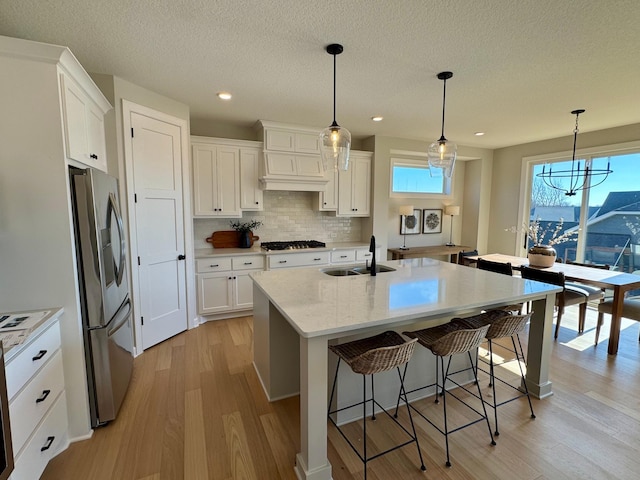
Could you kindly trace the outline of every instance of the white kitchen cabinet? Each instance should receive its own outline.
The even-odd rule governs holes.
[[[325,172],[325,178],[328,180],[324,190],[319,193],[318,204],[318,211],[336,211],[338,204],[338,173],[335,169],[331,169]]]
[[[205,217],[241,217],[240,202],[240,153],[238,148],[222,145],[198,143],[192,143],[194,202],[194,216]]]
[[[263,190],[259,187],[260,165],[262,155],[259,148],[240,148],[240,195],[241,193],[240,208],[244,211],[263,211]]]
[[[104,123],[104,115],[110,107],[100,106],[68,75],[61,73],[60,78],[64,125],[66,154],[67,158],[98,169],[107,172],[107,165]]]
[[[209,257],[196,259],[196,276],[198,307],[198,314],[203,315],[224,314],[228,317],[230,313],[240,312],[250,310],[253,306],[253,285],[249,275],[253,271],[264,270],[264,255],[240,255],[231,257]]]
[[[368,217],[370,214],[371,180],[371,152],[360,152],[352,151],[350,154],[349,167],[348,171],[339,171],[338,176],[338,203],[337,216],[360,217]]]
[[[7,355],[6,372],[12,443],[15,462],[15,469],[11,476],[12,480],[29,480],[40,477],[50,459],[68,445],[67,430],[67,410],[59,324],[57,319],[30,335],[24,344],[16,348],[20,348],[20,352]]]

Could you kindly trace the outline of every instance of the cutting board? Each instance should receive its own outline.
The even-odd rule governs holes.
[[[240,233],[234,230],[229,231],[219,231],[213,232],[211,236],[205,239],[207,242],[212,244],[213,248],[239,248],[240,244]],[[259,236],[254,236],[250,230],[250,236],[251,240],[250,245],[252,246],[254,241],[259,240]]]

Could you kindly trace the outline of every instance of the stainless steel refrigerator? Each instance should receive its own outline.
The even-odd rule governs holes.
[[[70,167],[70,183],[75,226],[76,248],[84,340],[91,419],[91,425],[95,428],[115,419],[127,391],[133,367],[133,340],[131,308],[126,270],[126,248],[125,233],[119,207],[117,179],[94,169],[79,169]]]

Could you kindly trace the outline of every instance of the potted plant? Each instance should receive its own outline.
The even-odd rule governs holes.
[[[577,230],[564,230],[564,221],[561,217],[552,229],[552,223],[550,223],[543,227],[539,218],[537,218],[528,224],[524,224],[522,228],[524,233],[533,244],[528,250],[528,258],[531,266],[544,267],[551,267],[556,260],[557,253],[554,246],[574,239],[577,234]],[[514,233],[517,231],[515,227],[510,227],[507,231]]]
[[[252,231],[258,228],[262,225],[262,222],[257,220],[251,220],[246,222],[236,221],[231,221],[230,226],[239,233],[239,244],[240,248],[250,248],[254,239],[256,240],[260,238],[252,236]]]

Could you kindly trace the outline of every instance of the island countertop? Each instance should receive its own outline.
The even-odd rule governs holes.
[[[398,322],[409,321],[425,316],[433,317],[469,314],[482,308],[526,301],[545,294],[559,291],[559,287],[525,280],[427,258],[378,262],[396,269],[391,272],[379,273],[373,277],[367,274],[333,277],[322,272],[333,267],[319,268],[306,268],[255,272],[251,274],[255,284],[270,300],[289,322],[300,336],[308,338],[320,335],[329,335],[387,324],[392,319]]]

